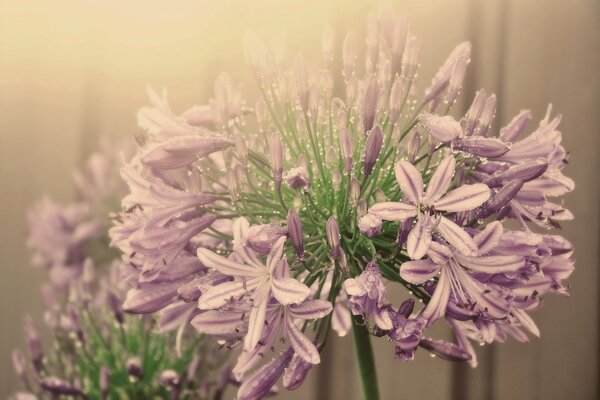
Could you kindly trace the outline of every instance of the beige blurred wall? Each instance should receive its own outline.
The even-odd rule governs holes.
[[[136,132],[135,111],[146,102],[145,84],[168,88],[175,111],[205,100],[212,90],[212,82],[221,70],[243,79],[241,37],[248,28],[267,38],[286,32],[291,50],[318,55],[323,27],[333,25],[340,37],[346,29],[363,30],[365,13],[373,1],[273,0],[237,1],[59,0],[51,1],[0,1],[0,186],[3,190],[0,211],[0,253],[2,260],[0,287],[0,397],[16,388],[9,358],[11,348],[22,345],[21,319],[27,311],[39,318],[41,309],[38,287],[44,274],[30,268],[24,243],[26,207],[45,193],[65,202],[72,196],[71,171],[93,149],[99,136],[126,137]],[[386,399],[595,399],[598,395],[598,316],[599,172],[600,80],[600,10],[597,1],[489,0],[408,0],[391,2],[410,18],[412,31],[425,39],[420,79],[425,85],[455,43],[469,39],[475,46],[464,98],[482,86],[499,94],[501,106],[495,127],[503,125],[521,108],[532,108],[537,119],[542,118],[549,100],[563,116],[562,130],[566,147],[572,151],[568,172],[579,186],[566,200],[578,219],[565,226],[565,235],[575,241],[577,260],[570,299],[549,299],[546,307],[535,315],[544,336],[528,345],[512,343],[481,349],[481,367],[475,371],[422,355],[408,365],[394,360],[391,346],[383,339],[376,346],[382,396]],[[283,398],[359,399],[360,394],[350,338],[335,339],[326,351],[324,364],[315,370],[302,390]]]

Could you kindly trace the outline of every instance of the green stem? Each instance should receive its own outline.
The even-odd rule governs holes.
[[[373,353],[370,339],[370,335],[366,327],[363,325],[360,317],[354,316],[352,317],[353,327],[353,336],[356,354],[357,354],[359,371],[365,400],[379,400],[379,394],[377,382],[377,378]]]

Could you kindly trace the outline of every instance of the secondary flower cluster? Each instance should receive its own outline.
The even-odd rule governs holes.
[[[125,314],[122,305],[127,286],[121,279],[121,266],[116,252],[108,246],[107,228],[104,221],[108,219],[108,210],[114,207],[114,198],[122,195],[123,189],[118,180],[118,170],[113,149],[106,148],[90,157],[85,170],[75,175],[80,200],[61,207],[46,198],[28,213],[30,244],[35,252],[35,258],[49,268],[48,281],[41,287],[45,305],[44,321],[51,334],[51,346],[44,346],[31,318],[27,318],[25,324],[26,355],[15,349],[12,355],[14,368],[26,391],[15,394],[13,398],[20,400],[51,398],[121,399],[142,398],[205,399],[218,398],[230,380],[230,369],[225,368],[221,376],[215,374],[227,360],[210,339],[178,335],[174,344],[174,337],[157,331],[152,317],[129,316]],[[162,329],[168,328],[169,320],[163,320],[160,325]],[[180,354],[174,354],[172,350],[177,346]]]
[[[416,84],[422,40],[409,33],[407,22],[387,9],[368,15],[365,51],[360,51],[355,33],[348,33],[342,41],[340,62],[332,29],[323,34],[323,60],[311,65],[300,56],[291,57],[279,39],[267,46],[251,33],[245,39],[246,58],[257,84],[257,101],[246,101],[241,87],[224,74],[216,80],[214,98],[177,116],[169,107],[166,97],[150,92],[152,107],[141,108],[137,119],[144,133],[138,136],[139,151],[121,171],[131,191],[123,200],[123,211],[111,233],[114,245],[121,249],[131,284],[124,308],[133,313],[153,313],[208,334],[240,355],[232,373],[241,384],[237,399],[257,399],[270,392],[282,375],[285,388],[297,389],[313,364],[317,364],[330,327],[341,335],[367,327],[372,335],[389,337],[398,359],[411,360],[418,346],[442,358],[477,363],[471,342],[504,341],[509,336],[526,342],[526,332],[540,334],[529,314],[547,293],[566,293],[562,282],[573,271],[572,245],[559,235],[534,233],[530,226],[557,227],[560,221],[572,219],[570,212],[552,199],[573,190],[575,184],[561,173],[568,157],[560,142],[559,117],[546,116],[529,135],[525,135],[532,113],[524,110],[496,134],[492,128],[497,98],[479,90],[465,116],[448,115],[461,89],[472,49],[469,43],[457,45],[421,96]],[[444,318],[455,332],[455,344],[424,337],[424,330]],[[411,296],[396,307],[387,298],[389,290]],[[509,218],[517,224],[503,225]]]

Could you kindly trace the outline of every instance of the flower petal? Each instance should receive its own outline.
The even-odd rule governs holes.
[[[203,248],[199,248],[197,251],[197,255],[199,259],[206,267],[214,269],[222,273],[230,276],[249,277],[257,277],[263,272],[254,266],[246,265],[224,257],[215,253],[209,249]]]
[[[191,321],[191,325],[200,332],[211,335],[227,335],[234,334],[240,331],[244,323],[239,312],[216,310],[209,310],[194,317]]]
[[[490,198],[490,189],[486,185],[478,183],[479,184],[464,185],[457,188],[450,192],[440,199],[432,203],[437,210],[452,212],[469,211],[481,205]]]
[[[283,250],[284,244],[287,239],[287,236],[281,236],[275,243],[272,248],[267,257],[266,266],[268,270],[271,274],[283,256]]]
[[[244,341],[244,350],[251,351],[256,347],[262,335],[263,330],[265,326],[265,319],[267,302],[267,298],[263,298],[256,301],[250,313],[248,325],[248,331]]]
[[[455,157],[449,156],[440,162],[435,172],[432,176],[428,184],[424,202],[429,203],[439,200],[449,189],[454,173],[456,165]]]
[[[395,166],[395,176],[404,196],[409,199],[412,203],[416,205],[420,203],[423,195],[423,181],[420,172],[410,163],[406,161],[399,161]]]
[[[293,317],[302,319],[307,320],[317,319],[322,318],[327,315],[331,312],[333,308],[331,303],[327,301],[321,300],[312,300],[310,301],[306,301],[301,304],[291,305],[287,308],[289,312]]]
[[[246,282],[242,281],[234,281],[232,282],[225,282],[211,288],[201,295],[198,301],[198,308],[204,310],[214,309],[225,305],[230,299],[239,297],[247,293],[247,289]]]
[[[507,272],[516,272],[525,266],[525,260],[523,257],[516,255],[492,256],[470,257],[469,256],[457,255],[458,261],[465,267],[474,271],[487,273],[491,274]]]
[[[479,233],[475,235],[473,239],[477,245],[479,249],[479,254],[486,254],[498,245],[502,236],[503,232],[503,228],[502,224],[498,221],[494,221],[489,224]]]
[[[423,260],[416,260],[403,263],[400,268],[400,276],[405,280],[413,284],[418,285],[423,283],[434,277],[440,271],[440,266],[428,259]]]
[[[448,243],[457,249],[460,253],[473,256],[477,255],[478,249],[477,244],[465,230],[445,217],[441,217],[440,222],[436,227],[437,231],[441,234]]]
[[[372,316],[375,323],[380,329],[385,330],[390,330],[393,328],[393,324],[387,309],[379,308],[375,308],[373,311]]]
[[[283,305],[299,303],[306,299],[310,293],[310,290],[307,286],[293,278],[277,278],[273,277],[271,280],[271,289],[274,297]]]
[[[407,247],[408,255],[413,259],[421,259],[427,252],[431,244],[431,236],[433,225],[430,219],[423,217],[418,220],[416,225],[412,228],[408,236],[407,243]]]
[[[431,326],[434,321],[443,317],[445,313],[450,294],[450,283],[448,278],[448,274],[445,268],[442,268],[439,281],[438,282],[434,292],[427,305],[424,309],[421,315],[423,319],[424,317],[428,322],[427,326]]]
[[[417,209],[415,205],[399,202],[381,202],[383,203],[378,203],[372,206],[368,211],[369,214],[372,214],[381,219],[391,221],[403,221],[417,214]]]
[[[307,362],[312,364],[316,364],[320,363],[320,358],[319,353],[315,345],[297,328],[292,319],[291,316],[286,316],[285,334],[296,354]]]

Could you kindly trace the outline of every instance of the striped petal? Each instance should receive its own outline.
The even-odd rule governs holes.
[[[265,320],[267,301],[267,297],[262,295],[260,299],[255,300],[254,305],[250,313],[248,327],[248,331],[244,341],[244,345],[243,347],[245,351],[252,351],[258,343],[262,335],[263,330],[265,326]]]
[[[469,211],[481,205],[490,198],[490,189],[485,184],[473,184],[471,185],[463,185],[453,190],[437,201],[433,202],[434,207],[438,210],[452,212]]]
[[[229,335],[234,334],[240,331],[244,323],[239,312],[216,310],[211,310],[202,313],[194,317],[191,321],[191,325],[200,332],[211,335]]]
[[[283,305],[299,303],[306,299],[310,293],[310,290],[307,286],[293,278],[278,278],[272,277],[271,282],[271,289],[274,297]]]
[[[516,255],[494,256],[490,256],[472,257],[460,255],[456,255],[458,261],[465,267],[474,271],[493,274],[497,273],[512,272],[516,272],[525,266],[525,260],[523,257]]]
[[[431,244],[431,236],[433,225],[429,218],[421,217],[416,224],[411,230],[407,239],[407,250],[408,254],[413,260],[422,258],[427,252]]]
[[[437,201],[448,191],[455,171],[456,163],[454,156],[449,156],[442,160],[429,181],[424,202],[429,203]]]
[[[479,254],[486,254],[498,245],[502,236],[503,232],[503,228],[502,224],[498,221],[494,221],[489,224],[479,233],[475,235],[473,239],[477,245],[479,250]]]
[[[424,318],[428,321],[428,326],[431,326],[433,322],[443,317],[445,314],[450,294],[450,283],[446,269],[443,268],[438,282],[434,292],[427,305],[424,309],[421,315]]]
[[[417,209],[415,205],[399,202],[382,202],[374,205],[369,209],[368,213],[374,215],[380,219],[391,221],[403,221],[416,215],[417,213]]]
[[[420,203],[423,196],[423,181],[420,172],[410,163],[406,161],[399,161],[395,166],[395,176],[404,196],[410,200],[415,205]]]
[[[296,354],[307,362],[312,364],[316,364],[320,363],[320,358],[318,350],[312,342],[297,328],[292,319],[291,316],[287,316],[286,319],[285,330],[285,334]]]
[[[400,276],[405,280],[413,284],[418,285],[427,281],[434,277],[440,271],[440,266],[428,259],[423,260],[416,260],[403,263],[400,268]]]
[[[199,259],[206,267],[214,269],[226,275],[251,278],[252,277],[257,277],[265,272],[254,266],[246,265],[219,255],[205,248],[199,248],[197,251],[197,255]]]
[[[226,282],[213,287],[209,289],[201,295],[198,301],[198,308],[204,310],[214,309],[224,305],[233,298],[237,298],[248,292],[246,282],[240,281],[234,281],[232,282]]]
[[[449,244],[456,248],[460,253],[473,256],[477,255],[478,249],[477,245],[471,236],[466,231],[456,224],[445,217],[441,217],[440,222],[436,228],[437,230]]]
[[[333,308],[331,303],[327,301],[321,300],[313,300],[309,301],[306,301],[300,304],[294,305],[290,305],[288,308],[289,313],[294,317],[306,320],[313,320],[317,319],[322,318],[327,315],[331,312]]]
[[[266,263],[267,269],[271,274],[283,256],[284,244],[287,238],[286,236],[281,236],[275,243],[272,248],[267,257]]]

